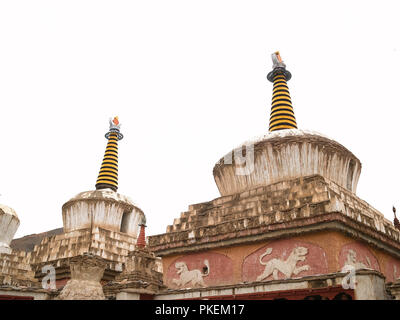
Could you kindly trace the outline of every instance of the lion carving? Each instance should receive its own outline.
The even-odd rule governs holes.
[[[193,287],[199,286],[203,286],[204,288],[205,284],[203,278],[204,277],[208,276],[210,272],[210,269],[208,260],[204,260],[204,263],[206,271],[203,274],[199,269],[189,270],[185,262],[177,262],[175,265],[176,270],[177,268],[177,272],[180,277],[179,279],[173,279],[173,283],[181,287],[185,286],[188,284],[192,286]]]
[[[278,280],[278,275],[280,271],[285,277],[285,279],[290,278],[293,274],[296,275],[303,271],[309,270],[311,266],[306,265],[299,267],[296,266],[299,261],[305,261],[306,257],[308,253],[308,249],[304,247],[297,247],[292,250],[289,256],[286,260],[277,259],[275,258],[263,263],[262,259],[267,255],[270,255],[272,252],[272,248],[267,248],[266,252],[259,257],[260,264],[265,266],[263,273],[257,277],[257,281],[261,281],[267,278],[272,274],[274,280]]]

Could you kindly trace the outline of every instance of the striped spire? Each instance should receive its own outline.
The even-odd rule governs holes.
[[[118,120],[118,117],[114,117],[114,119],[110,120],[110,127],[109,132],[106,133],[105,136],[108,140],[103,160],[97,180],[96,185],[96,190],[101,189],[110,188],[116,192],[118,188],[118,141],[124,137],[120,132],[120,124]]]
[[[272,105],[269,126],[269,132],[284,129],[297,129],[297,125],[292,105],[289,91],[287,83],[291,78],[291,73],[288,71],[280,56],[279,52],[272,53],[273,66],[273,70],[268,74],[267,79],[274,83],[273,88]]]

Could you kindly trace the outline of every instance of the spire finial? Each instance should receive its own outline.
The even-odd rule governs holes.
[[[137,240],[137,246],[140,248],[144,248],[146,245],[145,237],[146,219],[145,215],[143,215],[139,224],[140,228],[140,231],[139,236]]]
[[[396,209],[393,205],[392,211],[393,209],[394,217],[394,222],[393,220],[394,225],[396,228],[396,229],[400,230],[400,223],[398,219],[397,218],[396,213]]]
[[[293,110],[289,91],[287,83],[291,78],[291,73],[286,68],[286,66],[281,57],[278,51],[271,55],[273,63],[273,70],[267,74],[267,79],[274,83],[272,100],[272,104],[269,128],[270,132],[283,129],[297,129],[297,125]]]
[[[123,135],[120,133],[120,129],[121,125],[119,121],[118,116],[116,116],[112,119],[111,117],[109,120],[109,132],[106,133],[105,136],[108,140],[110,133],[117,133],[118,139],[118,140],[122,140],[123,139]]]
[[[124,138],[120,131],[120,123],[117,116],[109,120],[109,131],[104,135],[108,141],[105,153],[98,177],[96,184],[96,190],[102,189],[109,188],[116,192],[118,188],[118,141]]]

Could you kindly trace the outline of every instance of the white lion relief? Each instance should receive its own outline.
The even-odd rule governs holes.
[[[173,279],[173,283],[181,287],[186,285],[189,284],[194,287],[197,286],[205,286],[204,282],[203,277],[208,276],[210,272],[210,269],[208,260],[204,260],[204,264],[206,269],[205,273],[202,273],[199,269],[189,270],[185,262],[177,262],[175,265],[177,272],[180,276],[180,278],[178,279]]]
[[[366,258],[368,265],[367,267],[364,263],[357,261],[357,255],[355,251],[350,249],[348,252],[347,257],[347,258],[341,271],[342,272],[348,272],[354,269],[372,269],[371,264],[371,263],[368,257],[366,257]]]
[[[278,273],[280,272],[284,275],[286,279],[291,277],[293,274],[296,275],[303,271],[309,270],[311,266],[306,265],[299,267],[296,266],[299,261],[305,261],[306,257],[308,253],[308,249],[304,247],[295,247],[289,256],[286,260],[276,259],[277,258],[272,259],[267,262],[263,262],[262,260],[266,255],[270,255],[272,252],[272,248],[267,248],[266,252],[259,257],[260,264],[265,266],[264,272],[259,276],[257,277],[257,281],[261,281],[267,278],[272,274],[274,279],[278,281]]]

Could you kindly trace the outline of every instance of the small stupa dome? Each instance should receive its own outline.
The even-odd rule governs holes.
[[[17,218],[18,220],[18,217],[14,209],[11,208],[5,205],[1,204],[0,205],[0,213],[7,214],[11,215]]]
[[[19,226],[20,222],[15,210],[5,205],[0,204],[0,253],[10,253],[11,251],[10,244]]]

